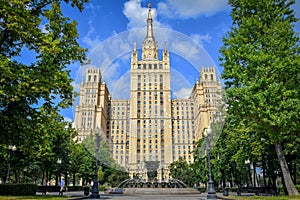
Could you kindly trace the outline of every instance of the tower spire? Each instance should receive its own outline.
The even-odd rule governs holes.
[[[153,38],[154,37],[153,32],[153,26],[152,22],[153,23],[151,11],[152,4],[150,2],[148,5],[149,10],[148,8],[148,12],[147,27],[147,36],[145,37],[149,38]]]
[[[149,10],[148,8],[147,28],[147,31],[146,36],[143,43],[142,48],[142,59],[158,59],[158,46],[154,36],[153,29],[153,22],[151,10],[152,5],[149,2],[148,6]]]

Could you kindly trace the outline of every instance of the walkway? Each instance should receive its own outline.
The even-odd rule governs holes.
[[[196,194],[188,195],[126,195],[106,194],[100,192],[100,199],[103,200],[206,200],[207,193]],[[72,200],[84,199],[87,200],[93,200],[87,196],[84,196],[83,191],[75,191],[73,192],[64,192],[63,196],[70,197],[67,199]],[[223,198],[223,194],[221,193],[217,193],[217,195],[219,199]],[[56,193],[50,192],[52,193],[48,193],[48,195],[55,196],[59,194],[55,192]],[[41,195],[41,193],[37,193],[37,195]]]

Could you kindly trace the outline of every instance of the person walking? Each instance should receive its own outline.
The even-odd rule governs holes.
[[[65,187],[65,183],[63,178],[62,177],[60,184],[60,188],[59,195],[61,195],[62,197],[63,193]]]

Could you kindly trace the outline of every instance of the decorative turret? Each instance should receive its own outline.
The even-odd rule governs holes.
[[[102,78],[101,71],[99,68],[89,68],[91,69],[87,69],[86,74],[86,83],[91,83],[89,82],[96,83],[100,83]]]
[[[166,43],[165,41],[164,43],[164,48],[162,56],[163,56],[162,59],[163,61],[168,62],[169,62],[169,54],[167,50]]]
[[[135,68],[138,62],[138,52],[136,48],[136,42],[134,42],[134,47],[131,57],[131,62],[133,67]]]

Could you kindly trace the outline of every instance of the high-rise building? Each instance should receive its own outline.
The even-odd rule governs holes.
[[[142,44],[141,60],[135,43],[131,57],[130,86],[130,100],[115,100],[110,97],[109,91],[105,83],[101,81],[101,73],[99,69],[93,68],[87,69],[85,82],[81,84],[79,105],[76,107],[75,126],[79,134],[78,141],[80,141],[96,129],[100,129],[104,133],[111,146],[112,155],[115,160],[129,172],[131,177],[138,176],[143,179],[151,179],[155,177],[161,180],[169,177],[169,165],[181,157],[189,163],[193,162],[193,157],[192,153],[195,147],[196,141],[202,137],[203,129],[207,128],[217,110],[218,104],[221,97],[221,82],[217,80],[216,71],[215,67],[202,67],[200,74],[200,81],[197,80],[194,86],[190,97],[186,99],[171,99],[170,72],[170,56],[165,42],[160,60],[158,44],[155,39],[152,24],[151,8],[149,8],[147,22],[147,29],[146,36]]]

